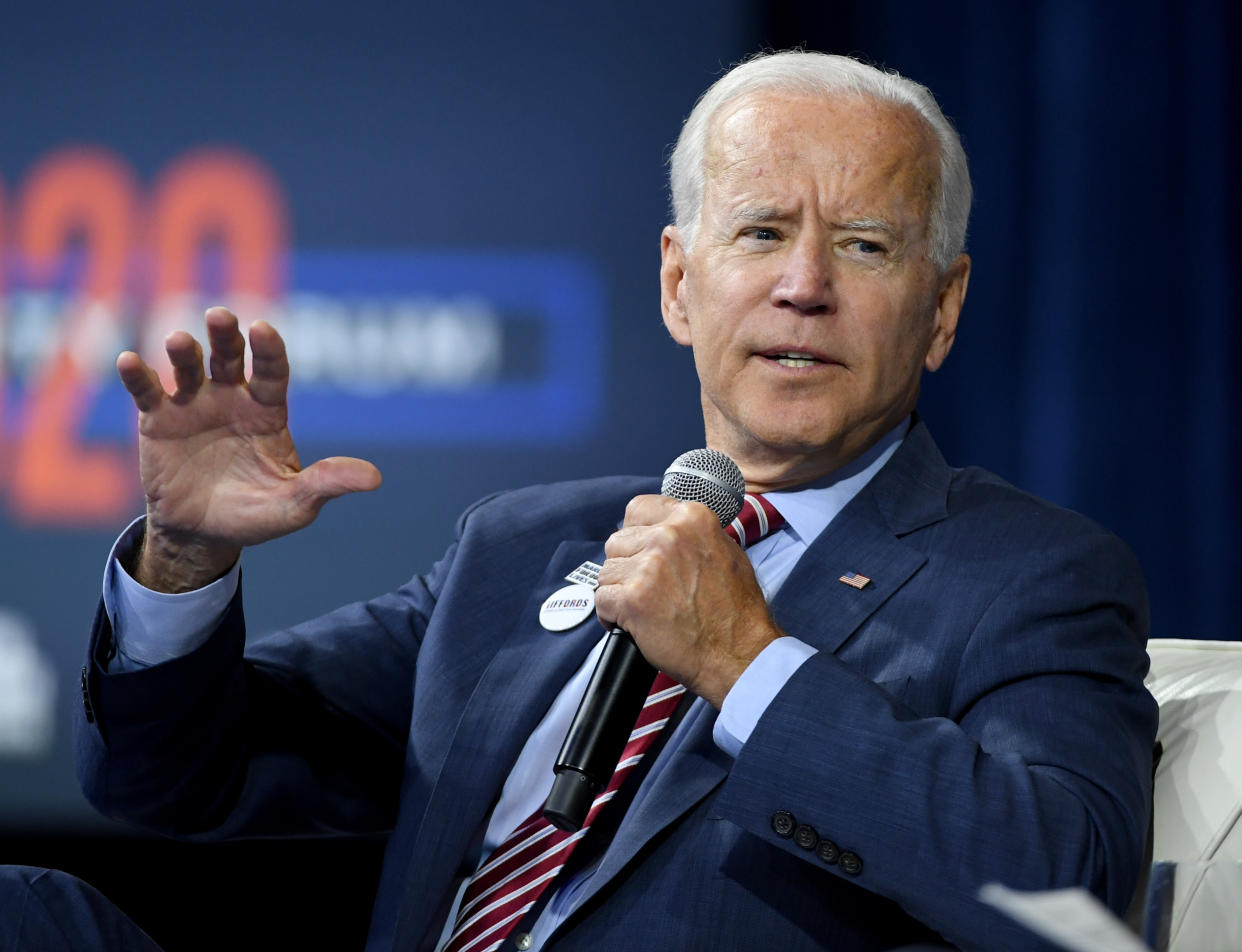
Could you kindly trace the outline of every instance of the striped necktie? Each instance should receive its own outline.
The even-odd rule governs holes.
[[[474,874],[463,895],[452,935],[442,952],[494,952],[524,915],[528,912],[559,873],[606,803],[614,798],[625,779],[650,748],[677,707],[686,688],[662,672],[658,673],[609,784],[595,799],[582,828],[575,832],[560,831],[543,817],[542,805],[501,843]],[[724,530],[745,548],[785,525],[785,519],[763,496],[747,494],[741,512]]]

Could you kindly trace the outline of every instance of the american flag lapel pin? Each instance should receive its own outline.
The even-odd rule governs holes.
[[[867,586],[871,582],[870,578],[855,572],[850,572],[841,576],[838,581],[860,590]]]

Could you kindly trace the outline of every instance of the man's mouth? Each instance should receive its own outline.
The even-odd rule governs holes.
[[[794,368],[802,368],[825,362],[823,360],[809,353],[795,351],[772,352],[764,355],[767,359],[772,360],[785,367]]]

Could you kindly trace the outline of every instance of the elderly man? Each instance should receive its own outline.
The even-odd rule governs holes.
[[[925,88],[844,57],[786,52],[741,64],[705,93],[684,127],[671,165],[676,222],[662,233],[661,307],[672,338],[694,350],[708,445],[736,459],[761,518],[743,550],[703,506],[658,495],[652,479],[617,478],[516,490],[473,506],[442,561],[397,591],[244,646],[237,562],[241,549],[307,525],[328,498],[379,485],[378,471],[363,460],[332,458],[301,468],[286,423],[287,362],[278,332],[261,322],[250,329],[253,374],[243,377],[244,340],[230,312],[209,310],[210,384],[198,343],[181,331],[166,341],[177,387],[171,396],[136,354],[122,354],[117,368],[137,407],[147,515],[117,543],[89,650],[78,729],[79,770],[87,794],[100,810],[181,837],[391,830],[368,948],[473,952],[486,949],[887,949],[919,942],[982,949],[1037,947],[1033,938],[978,902],[979,887],[995,880],[1023,890],[1082,884],[1120,911],[1135,889],[1148,813],[1156,706],[1144,690],[1146,605],[1140,572],[1123,545],[1091,522],[1022,493],[983,471],[949,469],[915,410],[922,370],[937,370],[951,349],[971,267],[962,251],[971,191],[960,142]],[[580,836],[565,837],[540,817],[555,757],[599,653],[600,622],[622,626],[661,675],[621,765]],[[601,562],[594,605],[564,625],[539,619],[570,573]]]

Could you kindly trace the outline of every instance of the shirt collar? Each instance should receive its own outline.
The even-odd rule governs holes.
[[[837,515],[871,480],[889,460],[903,441],[911,425],[911,418],[907,417],[859,457],[820,480],[796,489],[772,492],[764,494],[784,517],[788,528],[806,545],[810,545]]]

